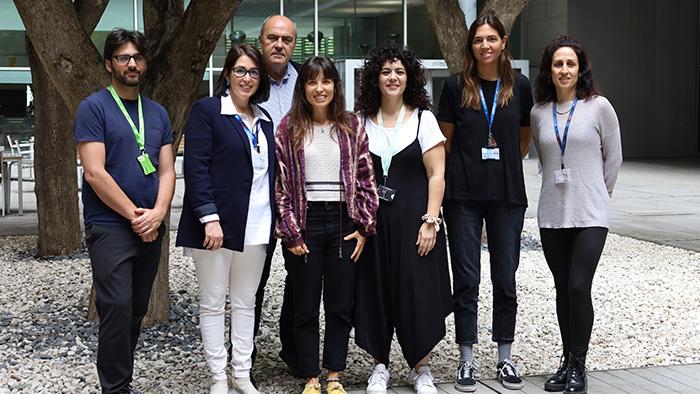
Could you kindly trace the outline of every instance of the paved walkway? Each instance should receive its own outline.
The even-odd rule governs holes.
[[[700,393],[700,364],[689,364],[685,365],[663,366],[647,368],[638,368],[622,370],[598,371],[588,373],[588,392],[601,394],[648,393]],[[492,393],[505,393],[509,394],[522,393],[534,394],[547,393],[543,388],[546,377],[542,376],[527,376],[525,380],[525,387],[520,390],[512,390],[504,389],[496,379],[478,380],[477,393],[487,394]],[[438,384],[438,390],[440,394],[447,393],[453,394],[462,393],[454,388],[452,383]],[[403,394],[415,393],[412,387],[393,387],[387,393]],[[347,394],[365,394],[364,388],[360,390],[350,390]]]
[[[612,202],[612,232],[630,237],[683,248],[700,252],[700,158],[657,160],[629,160],[624,163]],[[0,218],[0,235],[25,234],[37,234],[36,198],[33,192],[33,182],[24,182],[24,216],[12,215]],[[527,217],[535,217],[541,180],[537,173],[537,160],[526,160],[524,167],[526,186],[530,204],[526,213]],[[177,179],[176,188],[171,219],[172,229],[177,227],[184,190],[184,179]],[[12,207],[14,213],[17,208],[17,190],[13,188]]]

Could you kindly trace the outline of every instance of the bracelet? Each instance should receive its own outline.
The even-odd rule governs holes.
[[[439,232],[440,226],[442,223],[442,219],[438,217],[437,218],[428,213],[427,213],[420,217],[422,221],[429,224],[433,224],[435,228],[436,232]]]

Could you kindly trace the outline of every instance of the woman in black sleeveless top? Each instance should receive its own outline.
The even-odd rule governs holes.
[[[385,393],[389,377],[388,366],[391,341],[395,330],[406,361],[413,369],[414,385],[417,393],[437,393],[428,365],[430,352],[445,335],[445,318],[451,311],[451,299],[444,230],[440,231],[440,210],[444,189],[444,138],[432,113],[426,91],[424,70],[412,51],[391,45],[377,47],[365,62],[362,71],[362,80],[356,108],[365,121],[380,197],[377,224],[377,235],[369,240],[367,257],[358,267],[355,315],[355,332],[357,344],[373,356],[376,364],[368,383],[367,393]]]

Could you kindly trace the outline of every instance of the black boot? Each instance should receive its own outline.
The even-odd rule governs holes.
[[[587,394],[587,385],[585,361],[586,355],[585,351],[581,353],[575,352],[577,353],[572,352],[570,355],[569,366],[565,391],[566,393]]]
[[[564,391],[566,385],[569,362],[569,352],[565,349],[560,359],[560,366],[554,374],[548,378],[544,385],[544,390],[550,392],[559,392]]]

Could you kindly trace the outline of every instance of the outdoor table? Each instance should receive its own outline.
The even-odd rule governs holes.
[[[3,178],[3,182],[5,183],[3,188],[4,192],[5,215],[9,214],[10,210],[11,186],[11,168],[12,164],[17,163],[18,169],[18,175],[17,179],[18,187],[18,214],[23,216],[23,184],[22,163],[23,159],[21,155],[15,154],[10,154],[8,155],[2,154],[2,170]]]

